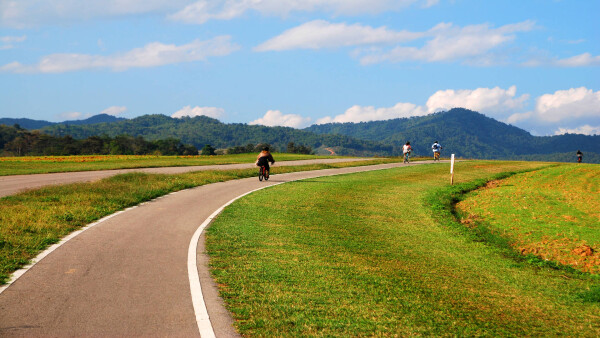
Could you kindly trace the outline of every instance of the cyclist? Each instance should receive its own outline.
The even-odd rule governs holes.
[[[403,147],[404,163],[410,162],[409,157],[412,150],[412,148],[410,144],[411,143],[407,141],[405,145]]]
[[[582,162],[583,153],[579,150],[578,150],[576,154],[577,156],[577,162],[580,163]]]
[[[439,161],[440,156],[440,152],[442,148],[442,146],[437,142],[439,141],[435,141],[433,145],[432,146],[433,153],[434,157],[434,161],[437,160]]]
[[[257,158],[256,165],[260,167],[264,166],[268,173],[270,169],[269,162],[274,165],[275,161],[273,157],[269,151],[269,147],[263,147],[262,151],[261,152],[258,156]]]

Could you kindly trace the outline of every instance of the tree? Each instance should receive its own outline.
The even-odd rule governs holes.
[[[210,144],[206,144],[202,149],[200,155],[215,155],[215,150]]]

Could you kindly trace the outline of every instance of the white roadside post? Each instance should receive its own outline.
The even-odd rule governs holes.
[[[453,185],[453,181],[454,171],[453,173],[455,158],[454,154],[451,154],[451,166],[450,170],[451,176],[451,185]]]

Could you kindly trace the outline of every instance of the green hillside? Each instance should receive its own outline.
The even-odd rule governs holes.
[[[124,134],[135,136],[141,136],[149,140],[172,138],[178,139],[185,144],[191,144],[199,148],[209,143],[216,148],[227,148],[239,145],[268,143],[283,151],[289,142],[309,146],[314,149],[325,147],[335,147],[339,154],[348,155],[390,155],[393,151],[393,147],[369,140],[365,141],[344,135],[335,135],[319,134],[287,127],[270,127],[255,125],[239,124],[225,124],[215,119],[203,116],[178,118],[173,118],[163,115],[145,115],[130,120],[126,120],[110,123],[103,123],[87,125],[70,125],[60,124],[44,127],[41,131],[55,136],[70,135],[75,138],[80,139],[95,135],[107,135],[113,137]]]
[[[314,125],[303,130],[319,133],[347,135],[356,138],[381,142],[397,148],[409,140],[416,154],[431,154],[430,145],[437,140],[443,145],[445,154],[453,153],[460,157],[473,158],[502,159],[525,159],[531,156],[541,160],[553,160],[572,161],[575,157],[575,153],[578,149],[586,154],[586,161],[599,163],[600,155],[597,150],[600,143],[600,136],[575,135],[571,134],[544,137],[534,136],[519,128],[497,121],[482,114],[465,109],[457,108],[448,111],[421,117],[417,117],[358,123],[335,123],[320,125]]]
[[[431,143],[438,140],[444,148],[442,156],[448,156],[452,153],[462,158],[537,160],[571,162],[575,160],[575,152],[580,149],[584,154],[584,162],[600,164],[599,136],[569,134],[554,136],[534,136],[524,130],[498,121],[476,112],[456,107],[448,111],[417,117],[358,123],[335,123],[312,126],[301,130],[287,127],[270,127],[238,123],[227,124],[205,116],[174,118],[163,115],[146,115],[135,118],[112,121],[103,119],[87,120],[82,125],[72,121],[44,126],[40,131],[53,136],[62,137],[69,136],[79,140],[92,136],[111,137],[126,135],[151,141],[170,139],[180,140],[184,144],[192,145],[199,149],[209,144],[215,148],[227,148],[265,143],[272,144],[278,151],[285,151],[289,142],[309,147],[320,153],[329,154],[329,149],[340,155],[370,156],[377,155],[383,156],[400,155],[403,143],[411,141],[415,155],[431,156]]]

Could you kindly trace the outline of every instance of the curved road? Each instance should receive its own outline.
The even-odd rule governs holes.
[[[260,182],[255,178],[216,183],[178,192],[157,199],[108,218],[71,239],[36,264],[0,294],[0,336],[178,336],[185,337],[200,336],[190,292],[190,281],[187,268],[188,252],[191,238],[198,228],[213,212],[232,199],[257,188],[300,179],[405,166],[408,164],[395,163],[363,167],[343,168],[275,175],[267,182]],[[204,254],[203,238],[199,239],[196,255],[198,272],[204,298],[214,333],[218,337],[236,336],[230,316],[223,306],[208,272],[207,258]]]

